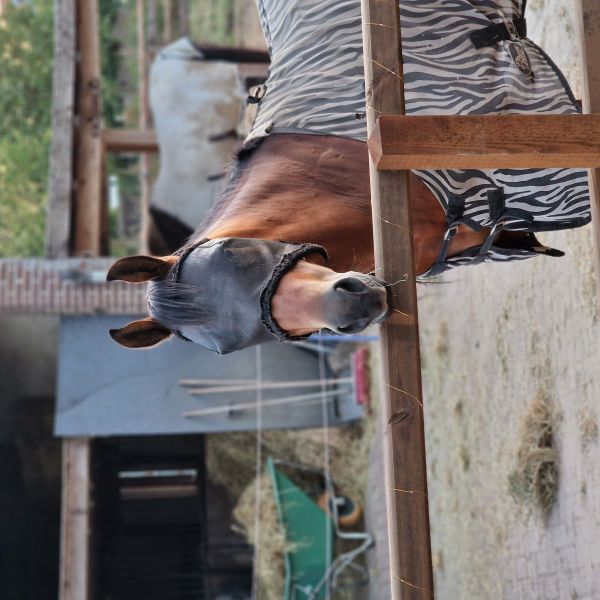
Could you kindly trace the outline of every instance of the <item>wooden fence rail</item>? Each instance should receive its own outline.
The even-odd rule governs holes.
[[[433,581],[430,543],[420,358],[415,274],[407,172],[378,172],[371,159],[370,167],[376,271],[378,276],[393,284],[393,313],[382,327],[381,342],[383,377],[384,458],[393,600],[414,600],[430,599],[433,595]],[[380,115],[400,115],[404,113],[404,97],[402,79],[402,58],[399,3],[374,0],[362,0],[363,35],[368,133],[372,132]]]
[[[563,168],[600,167],[600,115],[571,114],[567,115],[521,115],[509,115],[413,116],[380,116],[369,140],[369,149],[378,170],[421,169],[517,169],[525,165],[529,168]]]
[[[392,600],[433,599],[433,581],[429,523],[417,307],[408,182],[405,169],[600,167],[600,115],[404,116],[402,53],[399,4],[385,0],[362,0],[363,36],[365,63],[365,78],[376,273],[393,284],[393,315],[382,327],[382,384],[385,466]],[[600,7],[597,0],[578,0],[582,22],[582,51],[584,59],[585,109],[591,113],[600,110]],[[600,226],[598,216],[598,200],[593,194],[600,170],[591,171],[591,190],[598,261],[600,253]]]

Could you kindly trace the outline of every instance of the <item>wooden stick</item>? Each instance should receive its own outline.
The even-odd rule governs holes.
[[[417,116],[381,116],[369,138],[369,151],[378,170],[420,169],[549,168],[565,168],[600,167],[600,115],[569,114],[519,115],[505,115]]]
[[[433,577],[431,556],[420,361],[417,305],[408,177],[406,172],[378,172],[370,160],[371,190],[376,274],[387,281],[395,282],[393,290],[394,306],[390,318],[382,325],[380,344],[383,374],[379,374],[382,387],[382,405],[385,488],[388,519],[392,600],[431,600],[433,596]],[[368,132],[372,133],[378,115],[404,114],[402,51],[400,35],[400,13],[398,1],[362,0],[362,12]]]
[[[206,387],[190,387],[188,390],[190,394],[195,396],[242,391],[251,391],[257,389],[267,390],[272,389],[298,388],[307,387],[315,387],[323,385],[354,383],[352,378],[341,378],[319,381],[300,381],[278,382],[264,382],[259,386],[250,384],[234,385],[226,385]]]
[[[263,407],[268,406],[282,405],[314,399],[331,397],[339,394],[340,390],[332,390],[323,392],[317,392],[274,399],[264,400],[261,403]],[[246,402],[227,406],[213,407],[188,411],[183,413],[183,417],[194,417],[226,413],[233,411],[248,409],[255,409],[257,405],[256,402]]]
[[[222,385],[236,385],[247,384],[254,385],[257,379],[210,379],[202,378],[200,379],[183,379],[179,380],[180,385],[187,387],[199,387],[205,385],[213,385],[217,386]],[[274,384],[278,386],[282,384],[286,387],[293,387],[299,384],[304,385],[320,385],[324,383],[330,383],[352,381],[352,376],[346,377],[336,377],[324,379],[317,379],[287,380],[283,381],[263,380],[261,384]]]
[[[222,379],[180,379],[179,382],[181,386],[186,387],[200,385],[206,385],[245,384],[252,385],[256,383],[256,379],[233,379],[225,381]]]

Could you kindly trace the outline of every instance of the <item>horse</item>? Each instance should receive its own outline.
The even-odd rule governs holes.
[[[380,280],[374,273],[366,132],[363,118],[364,92],[357,83],[362,78],[360,12],[356,0],[341,0],[325,8],[316,0],[297,0],[285,4],[259,0],[259,7],[272,61],[255,124],[230,172],[229,181],[214,209],[177,253],[160,257],[135,256],[119,259],[106,276],[134,283],[146,281],[149,317],[110,332],[114,340],[129,348],[151,347],[175,335],[222,354],[270,340],[293,341],[323,329],[342,334],[355,333],[384,320],[393,306],[393,284]],[[450,6],[440,0],[414,0],[401,3],[406,105],[408,114],[512,112],[577,112],[571,90],[547,56],[525,37],[521,3],[486,0],[458,0]],[[585,225],[590,220],[586,171],[569,169],[458,171],[418,172],[409,176],[416,272],[427,277],[457,266],[494,260],[511,261],[540,255],[561,256],[561,252],[540,244],[535,232]]]
[[[150,208],[150,226],[148,243],[151,253],[166,254],[177,249],[193,232],[195,227],[214,203],[223,187],[225,174],[224,168],[241,143],[238,130],[243,101],[249,87],[264,82],[269,60],[267,51],[196,44],[185,36],[161,49],[150,67],[149,101],[161,157],[159,171],[153,184]]]

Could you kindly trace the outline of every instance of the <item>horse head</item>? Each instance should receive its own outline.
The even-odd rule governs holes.
[[[246,238],[228,237],[202,240],[187,245],[175,255],[163,257],[133,256],[120,259],[113,264],[107,275],[108,280],[122,280],[133,283],[148,282],[147,291],[149,317],[110,332],[114,340],[129,348],[141,348],[153,346],[174,335],[199,344],[210,350],[223,354],[270,340],[293,341],[325,328],[341,334],[358,333],[371,324],[383,321],[388,313],[387,285],[373,276],[357,272],[338,273],[326,267],[327,253],[321,246],[308,243],[302,244]]]

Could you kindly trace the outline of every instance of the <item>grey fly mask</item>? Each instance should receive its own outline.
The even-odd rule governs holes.
[[[148,303],[151,316],[182,338],[199,344],[212,351],[224,354],[266,341],[295,339],[286,334],[271,316],[271,301],[280,280],[299,260],[317,252],[327,261],[327,252],[319,245],[236,238],[219,238],[210,240],[203,240],[183,250],[166,280],[150,282],[148,289]]]

